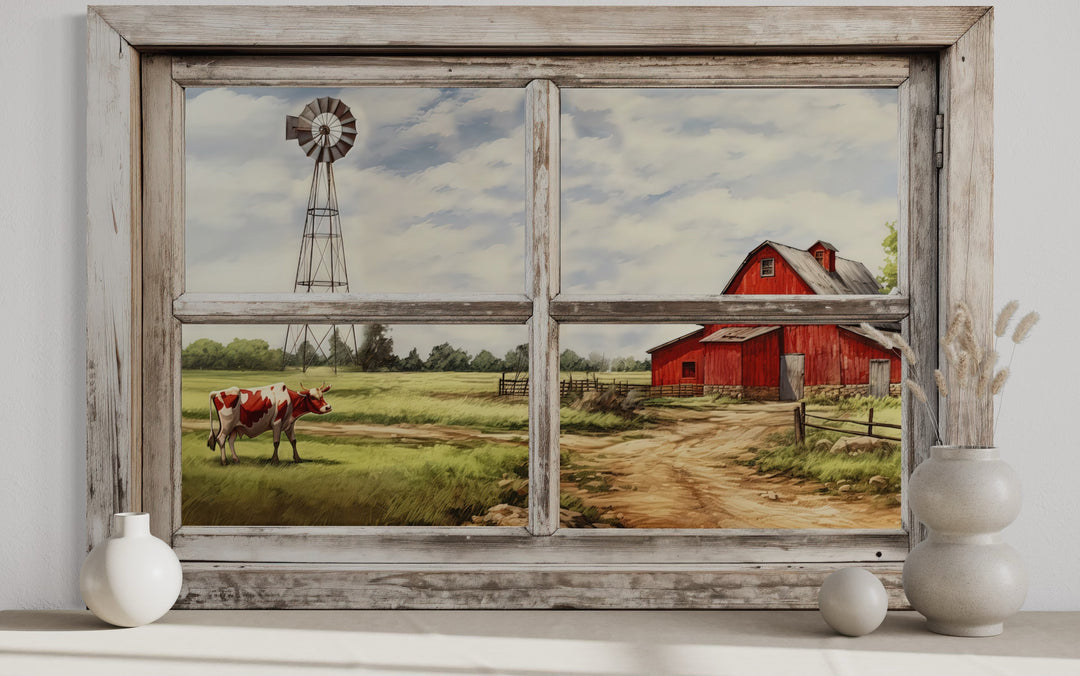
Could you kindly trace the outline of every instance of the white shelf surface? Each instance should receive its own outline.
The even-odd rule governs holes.
[[[923,617],[913,612],[890,612],[883,626],[867,637],[849,638],[833,634],[816,611],[173,611],[153,625],[131,629],[111,628],[84,611],[1,611],[0,616],[0,674],[198,674],[255,674],[262,676],[309,674],[450,675],[573,676],[779,674],[818,675],[963,674],[1080,674],[1080,613],[1022,613],[1008,621],[999,637],[974,639],[939,636],[926,631]]]

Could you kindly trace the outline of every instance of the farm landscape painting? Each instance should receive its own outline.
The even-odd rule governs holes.
[[[182,520],[194,525],[525,526],[528,502],[529,334],[521,325],[370,324],[353,326],[187,325],[183,331]],[[900,354],[859,326],[625,325],[567,324],[560,332],[561,526],[565,528],[898,528],[900,524]],[[187,289],[210,292],[395,292],[514,293],[524,286],[523,105],[520,90],[323,89],[188,89]],[[568,90],[563,93],[563,289],[582,293],[884,294],[896,286],[896,95],[892,90],[802,91]],[[318,191],[326,171],[281,137],[282,119],[313,104],[307,121],[337,106],[347,102],[343,129],[357,129],[348,155],[334,162],[327,194]],[[876,325],[887,336],[900,326]]]

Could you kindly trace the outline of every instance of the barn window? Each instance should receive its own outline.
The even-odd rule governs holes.
[[[820,249],[814,252],[814,256],[818,263],[825,267],[825,251]]]
[[[682,362],[682,378],[691,378],[695,377],[696,373],[696,362],[688,361]]]
[[[854,561],[883,575],[895,593],[902,558],[923,535],[904,505],[902,529],[776,530],[585,528],[564,525],[562,482],[587,495],[618,483],[618,472],[562,465],[560,441],[572,419],[583,435],[603,415],[599,396],[576,407],[562,406],[562,357],[575,337],[617,326],[627,333],[666,323],[675,337],[703,327],[735,327],[699,349],[747,353],[777,340],[780,324],[899,323],[917,352],[935,356],[937,307],[964,298],[981,326],[989,324],[992,221],[986,177],[990,175],[990,12],[985,8],[757,8],[415,7],[405,23],[397,7],[323,8],[314,27],[309,11],[293,7],[116,7],[90,8],[88,100],[88,541],[101,541],[111,512],[149,510],[154,532],[174,546],[186,568],[181,607],[549,607],[569,602],[584,607],[807,607],[826,572]],[[485,443],[509,463],[490,489],[519,502],[515,525],[337,525],[276,526],[222,523],[223,512],[184,524],[181,479],[184,463],[208,457],[180,452],[207,433],[183,416],[208,404],[184,397],[181,363],[184,347],[229,325],[276,334],[293,325],[387,327],[391,330],[520,333],[502,364],[520,356],[526,367],[498,375],[521,403],[457,446],[464,456]],[[480,206],[516,202],[521,224],[501,254],[472,266],[443,250],[444,284],[415,286],[405,277],[318,297],[259,289],[266,267],[252,266],[240,288],[187,285],[187,264],[198,266],[200,251],[185,248],[185,166],[194,157],[185,142],[186,90],[242,89],[267,100],[288,86],[308,88],[459,91],[461,104],[506,95],[456,130],[417,129],[417,148],[449,137],[457,145],[505,129],[498,111],[516,110],[521,135],[494,136],[471,174],[522,174],[525,193],[488,184],[467,201]],[[619,178],[586,163],[616,141],[648,147],[648,135],[616,138],[611,118],[620,108],[590,103],[628,89],[657,113],[684,111],[671,97],[698,90],[808,90],[822,98],[851,89],[880,90],[895,103],[899,197],[899,273],[897,294],[736,296],[676,287],[680,269],[671,268],[654,284],[632,259],[588,256],[609,233],[610,214],[587,179]],[[661,151],[623,204],[632,216],[618,238],[650,250],[651,237],[679,229],[662,209],[647,210],[678,191],[655,193],[648,172],[680,170]],[[907,476],[929,446],[932,432],[904,406],[903,477]],[[229,238],[241,251],[266,249],[257,207],[244,214],[226,200],[217,204],[223,221],[253,217],[254,227]],[[689,243],[705,280],[721,255],[740,261],[746,250],[713,251],[701,239]],[[474,222],[448,208],[431,232],[452,242]],[[709,118],[686,116],[677,127],[685,135],[715,136]],[[737,191],[716,189],[701,197],[696,212],[712,214]],[[985,425],[966,414],[959,442],[976,443]],[[932,394],[933,357],[921,361],[913,375]],[[942,404],[952,426],[966,401],[952,396]],[[363,208],[372,219],[388,205],[377,193]],[[427,392],[433,411],[453,409],[440,392]],[[416,244],[436,260],[440,244],[434,235]],[[626,429],[627,443],[643,444],[651,429]],[[599,270],[618,272],[609,285],[588,286]],[[431,112],[418,95],[400,115]],[[404,155],[377,178],[413,168]],[[934,155],[935,120],[943,114],[943,144]],[[761,261],[759,276],[775,276],[775,257]],[[684,373],[693,360],[673,355],[668,364]],[[710,227],[738,232],[739,224],[719,218]],[[331,354],[349,341],[329,330]],[[261,178],[226,173],[220,180],[262,182]],[[330,480],[336,465],[310,463]],[[363,394],[330,389],[329,401]],[[767,34],[746,34],[745,25],[768,25]],[[368,422],[338,419],[354,432]],[[616,508],[591,515],[618,520]],[[613,377],[612,389],[636,385]],[[415,437],[417,447],[442,443]]]

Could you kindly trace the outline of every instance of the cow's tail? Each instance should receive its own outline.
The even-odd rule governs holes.
[[[211,451],[215,451],[217,446],[217,435],[218,433],[214,432],[214,418],[215,408],[213,400],[213,392],[210,395],[210,422],[211,432],[207,442],[207,445]],[[219,421],[219,431],[220,433],[220,419]]]

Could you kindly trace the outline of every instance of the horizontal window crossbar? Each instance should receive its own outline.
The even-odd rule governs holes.
[[[418,563],[535,564],[726,563],[753,562],[903,561],[909,548],[909,534],[902,530],[844,530],[822,529],[790,530],[701,529],[679,530],[651,529],[560,529],[548,537],[531,536],[525,528],[503,527],[208,527],[184,526],[173,536],[173,546],[182,560],[219,561],[312,562],[413,564]]]
[[[487,323],[524,323],[532,315],[533,303],[525,295],[441,296],[343,294],[198,294],[183,294],[173,302],[173,316],[185,324],[278,324],[323,322],[438,323],[482,324]],[[893,322],[903,320],[909,314],[909,300],[902,296],[818,296],[716,295],[659,297],[559,295],[551,303],[551,315],[560,322],[575,323],[744,323],[825,324],[867,321]]]
[[[504,609],[573,608],[583,609],[788,608],[817,609],[818,591],[824,579],[836,569],[838,563],[674,564],[662,567],[629,564],[583,565],[556,565],[400,564],[258,563],[184,562],[184,587],[175,607],[181,609],[269,609],[295,607],[325,609],[385,608],[392,609],[500,608]],[[901,564],[893,562],[859,564],[876,575],[886,587],[891,609],[911,609],[902,593]]]
[[[829,296],[719,295],[655,297],[560,295],[551,302],[551,315],[560,322],[589,323],[656,323],[675,322],[698,323],[745,323],[820,324],[849,323],[865,321],[878,322],[893,322],[902,320],[909,315],[909,301],[907,297],[890,295]]]
[[[488,56],[417,56],[413,57],[268,55],[264,56],[235,55],[213,56],[191,55],[175,60],[172,77],[183,86],[355,86],[468,87],[483,86],[522,87],[534,79],[548,79],[561,87],[896,87],[909,77],[909,57],[890,55],[784,55],[762,56],[732,55],[692,56],[609,56],[602,59],[580,56],[532,56],[528,57]]]
[[[332,293],[293,294],[183,294],[173,302],[173,316],[183,323],[196,324],[391,323],[490,324],[524,324],[532,314],[532,303],[525,295],[455,296],[380,295]]]

